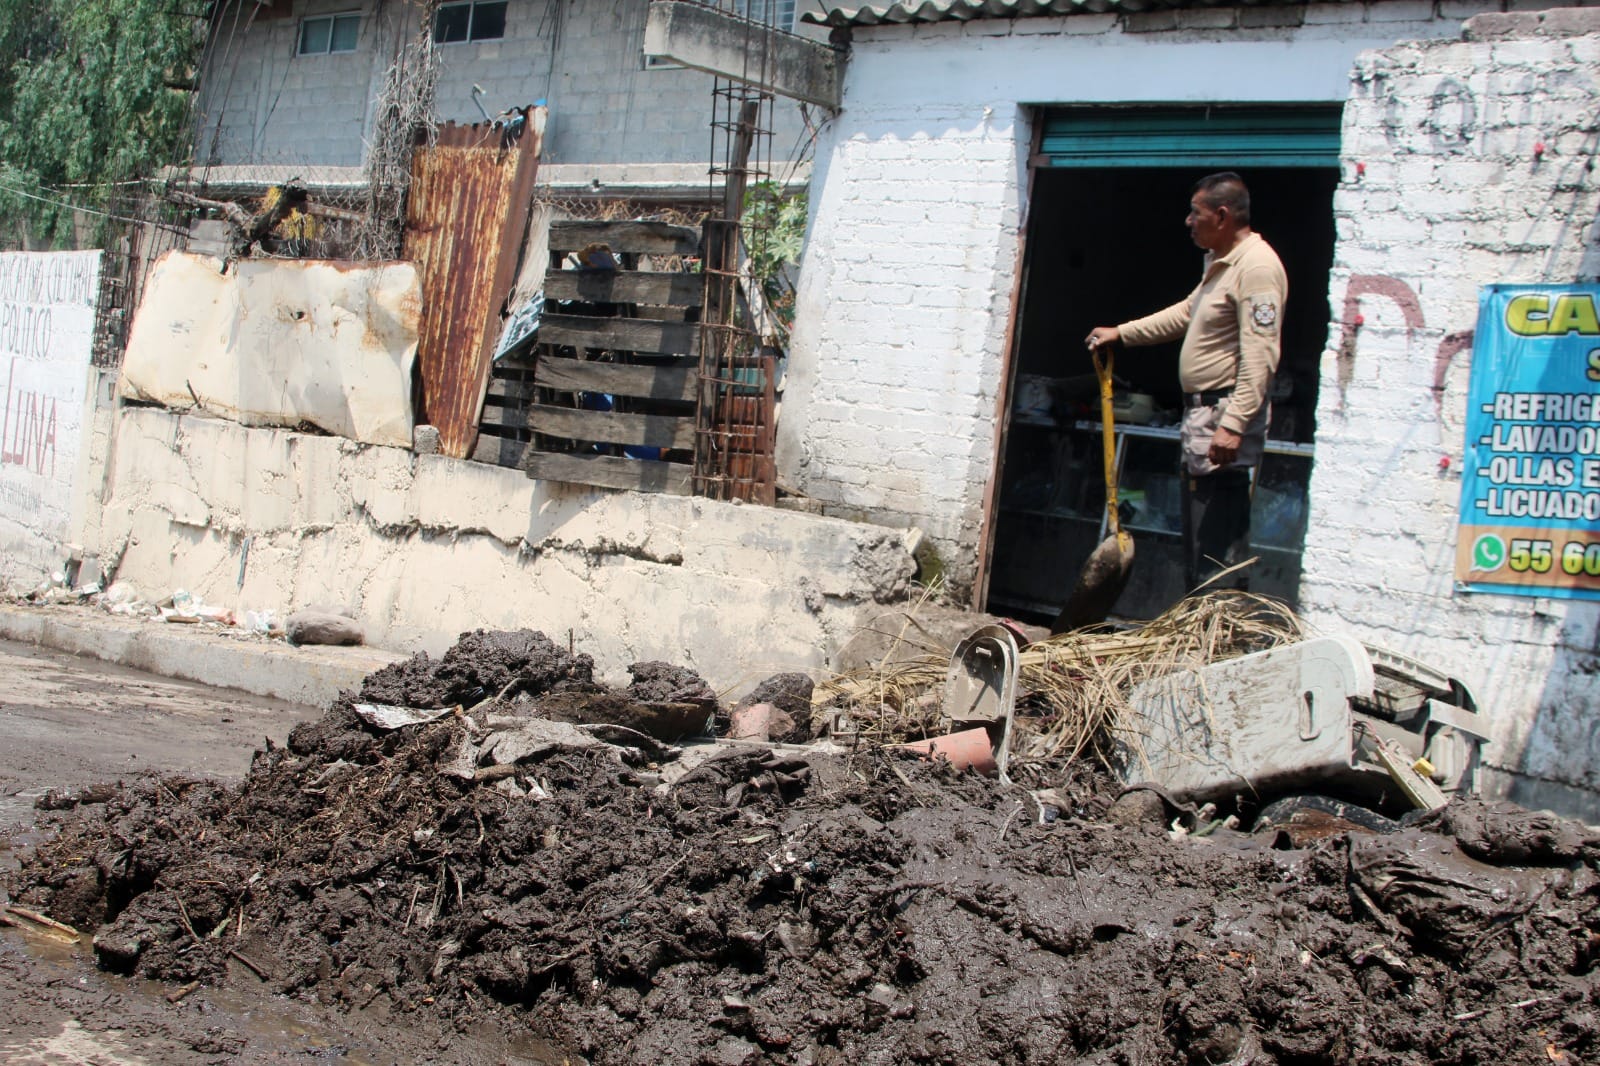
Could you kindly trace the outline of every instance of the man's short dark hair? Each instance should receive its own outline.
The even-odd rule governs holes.
[[[1201,195],[1204,202],[1213,210],[1226,207],[1240,225],[1250,225],[1250,197],[1248,189],[1239,174],[1229,171],[1208,175],[1195,183],[1193,192]]]

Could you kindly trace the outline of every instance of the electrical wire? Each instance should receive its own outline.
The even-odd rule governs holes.
[[[176,232],[187,232],[187,230],[165,223],[126,216],[76,203],[69,200],[46,197],[0,181],[0,190],[19,196],[75,212],[79,212],[134,225],[150,225]],[[47,187],[37,186],[42,189]]]
[[[234,21],[229,31],[228,43],[223,50],[223,61],[228,71],[228,76],[219,101],[219,117],[213,133],[210,149],[207,153],[207,162],[202,171],[202,181],[208,175],[211,167],[210,160],[216,156],[223,126],[222,117],[226,112],[238,66],[237,57],[233,52],[234,43],[239,33],[239,13],[242,9],[245,0],[240,0],[235,9]],[[253,24],[260,5],[252,4],[250,13],[245,22],[244,32],[248,33]]]

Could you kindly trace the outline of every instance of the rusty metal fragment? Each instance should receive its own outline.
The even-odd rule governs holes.
[[[502,123],[447,124],[439,129],[434,144],[418,148],[413,161],[413,181],[407,205],[406,257],[416,262],[422,277],[423,311],[418,353],[423,391],[421,418],[439,429],[441,454],[461,459],[472,453],[493,353],[500,331],[500,316],[512,288],[528,222],[544,122],[543,107],[527,108],[518,134]]]

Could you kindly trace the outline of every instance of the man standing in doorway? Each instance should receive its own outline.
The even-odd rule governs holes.
[[[1186,223],[1194,243],[1207,252],[1200,284],[1187,298],[1151,315],[1112,327],[1095,327],[1085,340],[1090,348],[1117,341],[1132,348],[1183,339],[1178,370],[1185,404],[1181,434],[1185,579],[1190,591],[1222,569],[1247,559],[1251,492],[1250,469],[1261,460],[1270,412],[1269,395],[1281,353],[1281,322],[1287,295],[1287,277],[1277,254],[1250,226],[1250,194],[1238,173],[1224,172],[1205,177],[1195,184]],[[1242,571],[1230,584],[1246,588],[1249,579]]]

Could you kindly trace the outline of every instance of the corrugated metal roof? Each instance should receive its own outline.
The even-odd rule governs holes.
[[[902,1],[893,4],[827,8],[820,12],[808,11],[801,17],[804,22],[838,27],[963,21],[982,19],[1012,19],[1112,12],[1140,12],[1167,9],[1237,6],[1212,0],[921,0],[915,3]],[[1248,6],[1297,6],[1305,0],[1244,0]]]

